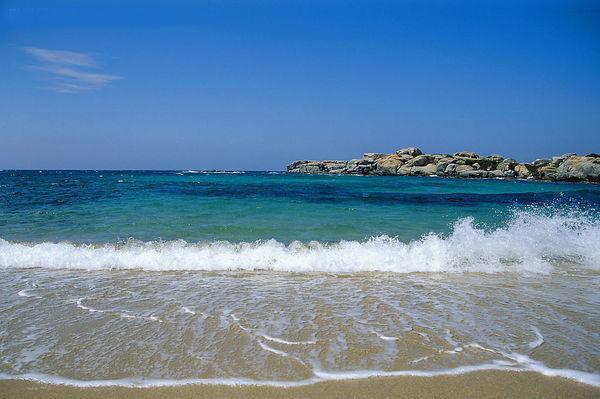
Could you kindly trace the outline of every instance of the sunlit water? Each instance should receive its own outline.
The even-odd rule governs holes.
[[[593,185],[403,177],[297,176],[270,173],[114,172],[3,172],[0,180],[0,377],[86,385],[154,385],[196,382],[295,385],[324,380],[386,375],[437,375],[485,369],[529,370],[600,386],[600,187]]]

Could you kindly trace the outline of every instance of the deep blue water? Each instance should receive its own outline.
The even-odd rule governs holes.
[[[0,171],[0,238],[11,241],[64,241],[98,243],[123,241],[132,237],[142,241],[183,239],[189,242],[225,240],[235,242],[274,239],[286,243],[296,240],[330,242],[342,240],[365,240],[372,236],[388,235],[408,242],[431,232],[447,234],[458,219],[472,216],[478,226],[491,229],[505,224],[514,210],[523,208],[548,209],[548,213],[571,208],[596,215],[600,204],[600,185],[487,179],[473,180],[421,177],[385,177],[292,175],[280,172],[194,173],[178,171]]]

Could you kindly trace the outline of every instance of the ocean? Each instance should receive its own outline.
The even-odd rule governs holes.
[[[600,185],[507,180],[412,177],[296,175],[279,172],[122,171],[4,171],[0,174],[0,378],[79,386],[164,386],[190,384],[293,386],[376,376],[435,376],[465,374],[480,370],[527,371],[600,387]]]

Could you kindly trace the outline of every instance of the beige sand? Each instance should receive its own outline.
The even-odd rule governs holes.
[[[210,398],[367,398],[600,398],[600,389],[561,378],[552,378],[529,372],[520,372],[482,371],[459,376],[377,378],[320,383],[303,387],[289,388],[259,387],[241,387],[198,385],[158,388],[78,388],[65,386],[41,384],[24,381],[0,381],[0,398],[58,398],[62,399],[73,398],[113,398],[137,399],[148,398],[158,399],[193,398],[197,399]]]

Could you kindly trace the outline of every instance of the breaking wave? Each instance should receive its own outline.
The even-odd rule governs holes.
[[[0,239],[0,268],[43,268],[104,270],[109,269],[178,270],[266,270],[290,272],[364,272],[373,271],[402,273],[419,272],[513,272],[550,273],[558,262],[567,262],[587,269],[600,270],[600,220],[587,214],[545,214],[535,211],[517,211],[504,226],[491,230],[487,230],[477,226],[472,218],[458,219],[449,235],[429,234],[417,240],[407,243],[385,235],[362,241],[341,241],[336,243],[296,242],[287,245],[275,240],[235,243],[224,241],[189,243],[182,240],[145,242],[133,240],[121,244],[79,245],[65,242],[55,243],[51,242],[35,243],[11,242]]]

